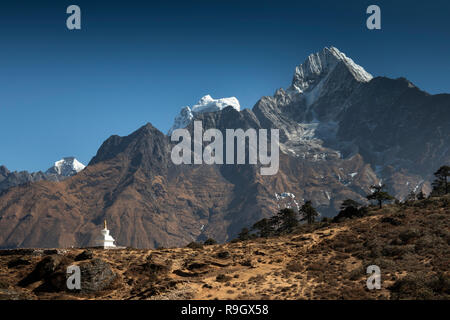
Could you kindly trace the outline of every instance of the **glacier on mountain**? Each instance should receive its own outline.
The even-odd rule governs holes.
[[[240,104],[237,98],[233,97],[217,99],[212,98],[210,95],[204,95],[199,101],[199,102],[191,107],[187,106],[183,107],[180,112],[175,118],[174,123],[168,133],[170,135],[176,129],[180,128],[184,128],[189,125],[193,118],[196,113],[214,112],[222,110],[226,107],[230,106],[240,112]]]
[[[72,176],[83,170],[86,167],[74,157],[64,157],[64,158],[60,160],[55,162],[53,166],[46,171],[46,174],[55,174],[64,176],[69,177],[67,176]]]
[[[336,135],[339,129],[339,116],[346,106],[345,101],[350,93],[361,83],[371,82],[373,76],[336,48],[332,46],[324,48],[321,52],[311,54],[303,63],[296,67],[291,85],[285,90],[281,89],[277,90],[273,97],[265,97],[259,102],[260,108],[279,110],[280,115],[278,119],[272,116],[269,121],[274,122],[270,125],[282,129],[286,139],[280,145],[281,151],[301,158],[310,158],[314,161],[324,160],[330,157],[340,158],[342,154],[336,149],[324,148],[324,141],[328,141],[328,147],[336,139]],[[292,110],[295,105],[295,113],[286,112],[281,109]],[[296,121],[288,124],[292,118]]]

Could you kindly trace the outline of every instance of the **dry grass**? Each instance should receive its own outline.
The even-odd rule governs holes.
[[[409,205],[392,205],[381,210],[371,209],[368,216],[339,223],[319,223],[314,226],[302,226],[294,234],[265,239],[258,239],[240,242],[189,248],[180,248],[153,250],[122,249],[118,250],[93,250],[93,256],[107,261],[118,276],[114,285],[104,291],[93,294],[86,294],[67,292],[36,292],[37,283],[24,288],[17,286],[18,282],[30,273],[43,256],[30,254],[0,255],[0,298],[55,299],[391,299],[449,299],[450,293],[448,264],[450,260],[450,210],[448,198],[418,201]],[[379,266],[382,273],[382,289],[369,291],[366,287],[366,267],[373,264]],[[71,261],[84,250],[71,249],[60,253]]]

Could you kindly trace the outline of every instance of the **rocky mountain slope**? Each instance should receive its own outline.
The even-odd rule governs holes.
[[[38,249],[6,250],[0,251],[0,299],[273,299],[450,299],[450,274],[448,269],[450,236],[450,200],[448,196],[412,202],[400,205],[389,205],[382,209],[370,208],[367,216],[337,223],[317,223],[311,226],[301,226],[293,233],[282,236],[215,245],[201,245],[190,248],[163,248],[156,250],[118,249],[107,250],[97,249],[60,249],[46,250]],[[66,267],[75,264],[81,268],[81,292],[68,291],[66,285]],[[381,290],[368,290],[366,284],[368,276],[366,270],[369,265],[377,265],[381,272]]]
[[[57,162],[45,172],[40,171],[29,173],[28,171],[24,171],[16,172],[18,171],[11,172],[4,166],[0,166],[0,193],[4,190],[8,189],[12,187],[42,180],[53,181],[61,181],[69,177],[74,175],[84,169],[85,166],[73,157],[65,157]]]
[[[119,245],[147,248],[181,246],[192,241],[212,237],[221,242],[233,239],[242,228],[262,218],[272,216],[277,208],[276,194],[287,192],[294,194],[299,202],[310,199],[324,217],[334,215],[344,199],[351,198],[363,203],[371,185],[383,181],[398,198],[403,199],[411,190],[428,192],[432,172],[442,165],[450,162],[449,144],[450,94],[430,95],[420,90],[405,79],[374,78],[333,46],[311,56],[296,69],[290,88],[277,90],[274,96],[261,98],[252,109],[239,110],[236,106],[225,107],[217,100],[203,99],[202,107],[213,106],[214,112],[193,112],[187,119],[174,123],[193,132],[193,120],[201,120],[204,129],[275,128],[280,130],[280,162],[278,174],[271,176],[261,176],[258,165],[173,165],[170,155],[174,142],[149,123],[126,137],[112,136],[104,142],[87,167],[75,176],[58,183],[43,181],[10,189],[0,197],[0,247],[65,247],[90,245],[103,220],[107,219],[113,235]]]
[[[282,150],[295,157],[307,158],[318,160],[334,157],[347,158],[359,153],[376,173],[378,177],[388,183],[392,192],[401,200],[412,190],[424,189],[429,192],[428,182],[433,171],[441,165],[450,161],[450,150],[447,145],[450,141],[450,94],[431,95],[422,91],[404,78],[392,79],[381,77],[374,78],[347,58],[335,48],[326,48],[319,54],[311,55],[296,71],[291,87],[286,90],[279,89],[273,97],[264,97],[254,106],[253,111],[264,127],[280,128],[283,132]]]
[[[55,247],[86,246],[91,244],[102,221],[106,219],[118,244],[142,248],[179,245],[198,239],[213,237],[219,241],[225,241],[235,236],[245,224],[273,214],[276,207],[274,193],[289,190],[300,198],[314,198],[319,203],[323,203],[324,213],[330,203],[340,206],[339,201],[349,197],[360,199],[370,184],[378,182],[373,172],[360,156],[344,159],[331,160],[324,166],[316,162],[307,162],[281,154],[279,174],[272,176],[262,176],[254,166],[246,165],[235,166],[231,165],[184,165],[176,166],[171,162],[169,138],[150,125],[146,125],[128,137],[113,136],[105,142],[87,167],[75,176],[58,183],[40,181],[28,186],[22,186],[10,189],[0,199],[0,242],[3,247]],[[226,121],[227,112],[235,113],[243,122],[245,117],[230,108],[218,121]],[[350,176],[354,172],[360,172],[359,176]],[[343,186],[342,176],[348,184]]]

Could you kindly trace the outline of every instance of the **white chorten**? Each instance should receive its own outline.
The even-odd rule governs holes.
[[[110,232],[107,228],[107,224],[105,219],[104,224],[104,229],[100,231],[102,235],[97,238],[96,241],[96,245],[105,249],[108,248],[113,248],[117,246],[114,243],[115,240],[114,239],[109,233]]]

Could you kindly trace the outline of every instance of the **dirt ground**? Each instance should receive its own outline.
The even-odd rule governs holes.
[[[424,200],[408,205],[391,205],[379,210],[373,209],[366,217],[335,223],[328,222],[299,228],[295,233],[282,236],[215,245],[204,245],[198,248],[165,248],[153,250],[123,249],[91,249],[93,256],[107,262],[118,277],[104,289],[94,292],[74,292],[67,290],[51,291],[37,290],[45,279],[23,286],[17,284],[36,268],[37,263],[50,253],[66,257],[70,264],[80,264],[74,258],[86,249],[60,249],[52,251],[30,250],[23,252],[0,251],[0,299],[235,299],[449,299],[450,231],[450,210],[448,198],[431,201]],[[370,265],[378,265],[381,270],[381,290],[368,290],[366,283],[368,276],[365,269]]]

